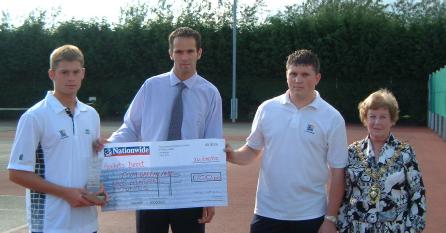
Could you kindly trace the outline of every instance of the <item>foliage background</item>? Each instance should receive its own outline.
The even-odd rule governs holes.
[[[239,100],[239,120],[251,120],[259,104],[266,99],[282,94],[286,90],[285,71],[286,56],[296,49],[308,48],[320,55],[322,79],[318,87],[321,96],[338,109],[348,122],[358,122],[356,106],[360,100],[379,88],[388,88],[394,92],[399,101],[403,123],[425,124],[427,109],[427,82],[429,74],[441,68],[446,62],[446,2],[439,0],[400,0],[390,5],[378,0],[308,0],[303,4],[291,6],[280,12],[263,20],[259,18],[264,10],[263,0],[259,0],[252,6],[241,6],[238,13],[237,38],[237,96]],[[12,26],[6,11],[0,21],[0,107],[29,107],[44,97],[46,90],[52,89],[52,84],[47,76],[49,54],[55,47],[68,43],[75,44],[83,50],[86,58],[87,77],[78,97],[86,103],[89,96],[97,96],[95,106],[103,118],[122,117],[137,90],[147,77],[169,71],[172,65],[168,55],[168,34],[178,26],[191,26],[202,33],[204,54],[198,65],[199,73],[218,87],[222,96],[225,120],[229,118],[232,78],[232,1],[227,0],[215,7],[210,0],[199,1],[183,0],[188,5],[175,18],[168,0],[159,0],[159,8],[150,8],[143,3],[122,9],[120,22],[112,25],[105,21],[76,21],[54,22],[46,11],[33,12],[21,26]],[[1,118],[11,116],[7,113],[0,113]]]

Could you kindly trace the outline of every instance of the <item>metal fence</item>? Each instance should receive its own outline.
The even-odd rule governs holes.
[[[445,140],[446,140],[446,67],[445,67],[433,73],[429,76],[428,87],[428,126]]]

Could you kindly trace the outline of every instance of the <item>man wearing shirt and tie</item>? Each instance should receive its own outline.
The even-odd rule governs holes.
[[[173,31],[169,36],[169,56],[174,63],[172,70],[166,73],[151,77],[146,80],[135,96],[124,117],[124,121],[120,128],[109,137],[108,142],[160,141],[190,139],[215,138],[223,138],[222,115],[222,103],[220,93],[214,85],[197,74],[196,65],[202,54],[200,33],[188,27],[181,27]],[[136,227],[138,233],[167,233],[170,226],[173,233],[205,233],[205,224],[211,221],[215,213],[214,207],[204,207],[202,208],[193,208],[158,210],[137,210],[136,215]]]

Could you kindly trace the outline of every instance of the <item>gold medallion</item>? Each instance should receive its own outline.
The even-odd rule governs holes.
[[[368,162],[367,158],[364,154],[361,148],[360,142],[358,140],[355,144],[355,148],[357,155],[360,159],[364,167],[364,170],[374,184],[370,187],[368,195],[372,204],[376,204],[380,201],[381,197],[380,181],[385,174],[398,158],[402,150],[407,146],[405,143],[401,143],[397,148],[395,152],[391,158],[387,160],[384,166],[376,170],[372,169]]]
[[[378,184],[374,184],[370,189],[369,193],[369,197],[370,197],[372,203],[375,204],[378,202],[379,202],[380,198],[380,192],[381,192],[380,188]]]

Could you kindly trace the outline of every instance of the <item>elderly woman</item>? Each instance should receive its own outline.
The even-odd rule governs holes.
[[[410,233],[420,232],[425,228],[426,205],[425,189],[414,151],[410,145],[397,139],[391,132],[391,127],[397,122],[399,115],[398,104],[393,94],[389,90],[382,89],[373,93],[358,105],[360,119],[368,131],[367,137],[351,144],[348,149],[349,157],[349,162],[346,168],[346,190],[338,219],[339,232],[368,233]]]

